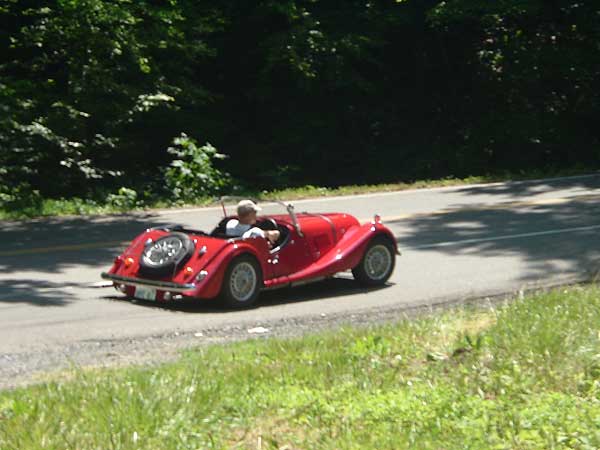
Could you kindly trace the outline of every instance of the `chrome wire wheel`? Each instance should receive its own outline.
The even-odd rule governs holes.
[[[372,238],[367,247],[359,264],[352,269],[353,276],[359,283],[365,286],[381,286],[385,284],[393,273],[395,265],[396,244],[386,235],[379,235]]]
[[[378,244],[369,248],[364,258],[364,267],[367,274],[372,280],[377,281],[386,277],[392,265],[392,256],[388,248],[382,244]]]
[[[246,302],[252,298],[256,290],[258,279],[256,271],[253,265],[248,262],[238,262],[231,272],[229,280],[229,286],[231,294],[237,302]]]
[[[139,272],[140,276],[149,278],[164,277],[173,277],[185,262],[193,255],[195,247],[193,242],[186,233],[172,232],[167,235],[164,235],[155,240],[151,239],[147,239],[139,263]]]
[[[183,242],[178,237],[170,236],[157,241],[154,245],[149,246],[145,251],[145,261],[150,265],[159,266],[173,259],[181,250],[183,246]]]

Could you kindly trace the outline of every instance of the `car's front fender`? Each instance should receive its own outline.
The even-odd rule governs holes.
[[[359,264],[370,241],[377,236],[383,235],[387,237],[393,245],[399,255],[397,247],[396,239],[389,229],[379,222],[376,223],[370,223],[349,229],[333,248],[308,267],[296,273],[292,274],[288,277],[288,282],[295,283],[316,278],[330,276],[336,273],[345,271],[353,268]]]

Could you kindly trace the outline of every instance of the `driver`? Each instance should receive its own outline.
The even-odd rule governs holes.
[[[262,237],[268,239],[270,246],[280,238],[280,230],[263,230],[255,226],[257,219],[257,212],[262,209],[250,200],[241,200],[237,206],[237,211],[238,219],[232,219],[227,222],[226,227],[226,236],[247,238],[254,237]]]

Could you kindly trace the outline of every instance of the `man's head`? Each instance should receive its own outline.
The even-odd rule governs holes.
[[[250,200],[243,200],[238,203],[237,208],[238,219],[241,223],[253,225],[256,221],[257,212],[261,210],[255,203]]]

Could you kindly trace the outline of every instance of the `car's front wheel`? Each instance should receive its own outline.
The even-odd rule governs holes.
[[[390,278],[395,266],[395,246],[387,236],[381,235],[375,237],[370,241],[360,262],[352,271],[354,278],[360,283],[367,286],[372,286],[383,285]]]
[[[224,277],[221,292],[221,297],[225,306],[232,308],[246,308],[252,306],[257,300],[262,284],[262,272],[260,266],[255,258],[249,255],[242,255],[237,257],[229,264]]]

